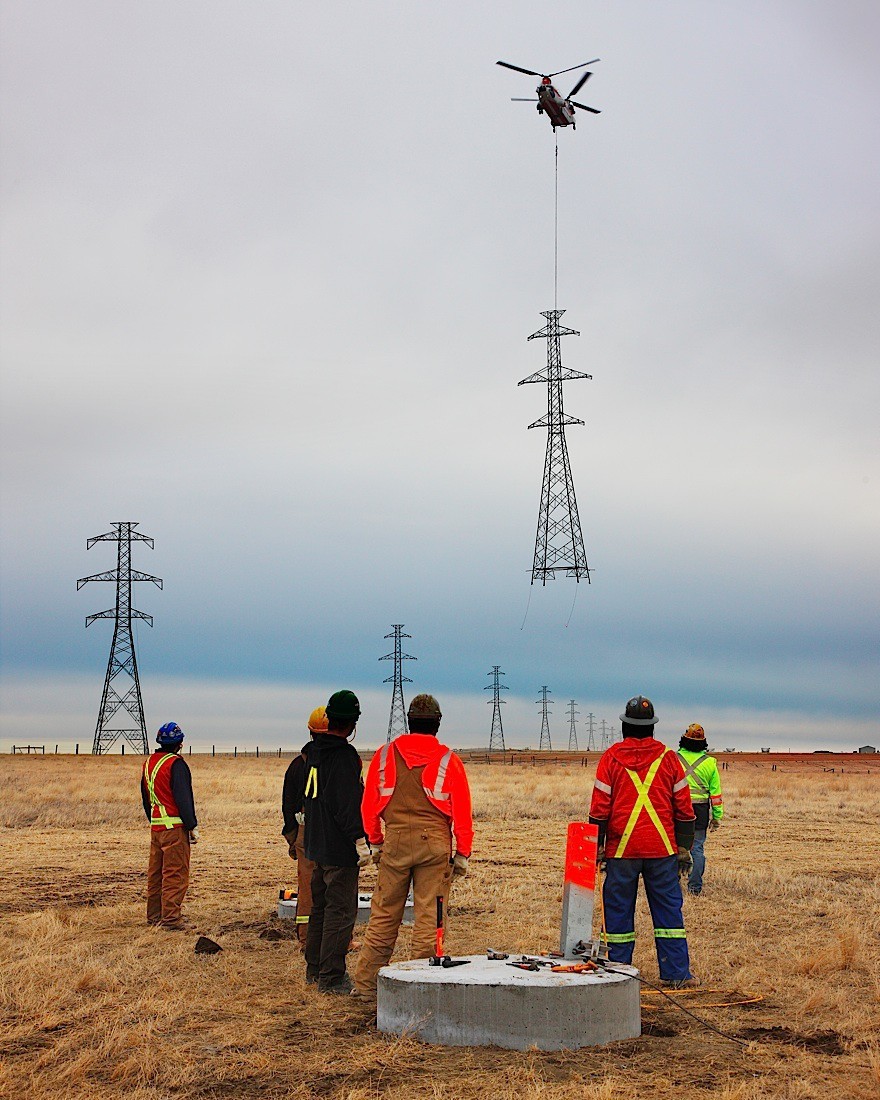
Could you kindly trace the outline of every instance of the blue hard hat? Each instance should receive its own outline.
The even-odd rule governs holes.
[[[159,745],[165,747],[170,747],[181,744],[184,739],[184,735],[178,724],[174,722],[168,722],[159,729],[156,739]]]

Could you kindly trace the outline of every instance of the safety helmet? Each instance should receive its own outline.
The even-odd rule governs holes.
[[[622,721],[635,726],[650,726],[655,724],[660,720],[655,716],[653,705],[648,698],[639,695],[630,699],[626,705],[625,712],[619,716]]]
[[[706,735],[704,729],[699,723],[693,723],[687,727],[685,736],[691,739],[698,740],[706,740]]]
[[[326,706],[326,714],[328,719],[340,720],[344,722],[357,721],[361,712],[358,698],[351,690],[340,690],[331,695]]]
[[[442,718],[442,713],[437,701],[431,694],[418,694],[411,701],[408,710],[408,718]]]
[[[163,747],[173,747],[181,744],[184,739],[184,733],[176,722],[167,722],[159,730],[157,734],[156,740],[159,745]]]
[[[313,710],[308,720],[308,728],[312,733],[326,732],[328,728],[328,723],[325,706],[319,706]]]

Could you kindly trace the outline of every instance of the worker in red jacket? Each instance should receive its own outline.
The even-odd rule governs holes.
[[[408,712],[409,733],[396,738],[373,756],[366,778],[362,804],[364,829],[380,873],[372,898],[371,915],[354,974],[355,988],[362,997],[375,998],[378,972],[392,957],[411,882],[413,887],[414,921],[410,955],[417,959],[434,955],[438,896],[443,898],[445,914],[452,876],[466,875],[473,837],[471,794],[461,759],[437,738],[442,714],[434,696],[423,694],[412,699]]]
[[[678,755],[653,737],[653,726],[658,722],[651,700],[639,695],[629,701],[621,717],[623,741],[612,745],[599,760],[590,810],[590,821],[599,827],[599,862],[606,861],[603,897],[610,960],[631,964],[635,941],[635,908],[639,876],[643,881],[652,917],[661,982],[679,989],[701,984],[691,973],[683,916],[679,874],[692,866],[690,851],[693,842],[695,817],[687,778]]]

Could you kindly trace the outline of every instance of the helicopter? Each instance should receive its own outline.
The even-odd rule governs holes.
[[[579,79],[567,97],[562,97],[552,84],[553,77],[596,63],[601,59],[597,59],[550,74],[543,74],[502,61],[497,61],[496,64],[527,75],[540,77],[541,81],[536,90],[537,100],[513,97],[511,101],[536,102],[538,114],[546,114],[554,131],[559,127],[576,127],[575,107],[599,115],[599,110],[571,100],[593,73],[588,71]]]

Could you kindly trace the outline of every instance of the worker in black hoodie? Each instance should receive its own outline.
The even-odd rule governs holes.
[[[359,869],[369,863],[371,858],[361,818],[361,802],[363,790],[361,757],[347,739],[353,734],[360,715],[359,701],[352,691],[343,690],[333,694],[326,705],[327,733],[316,733],[304,750],[305,764],[305,856],[315,864],[312,880],[312,906],[306,943],[307,982],[317,983],[319,991],[334,994],[351,992],[352,984],[346,972],[346,954],[357,915]]]

